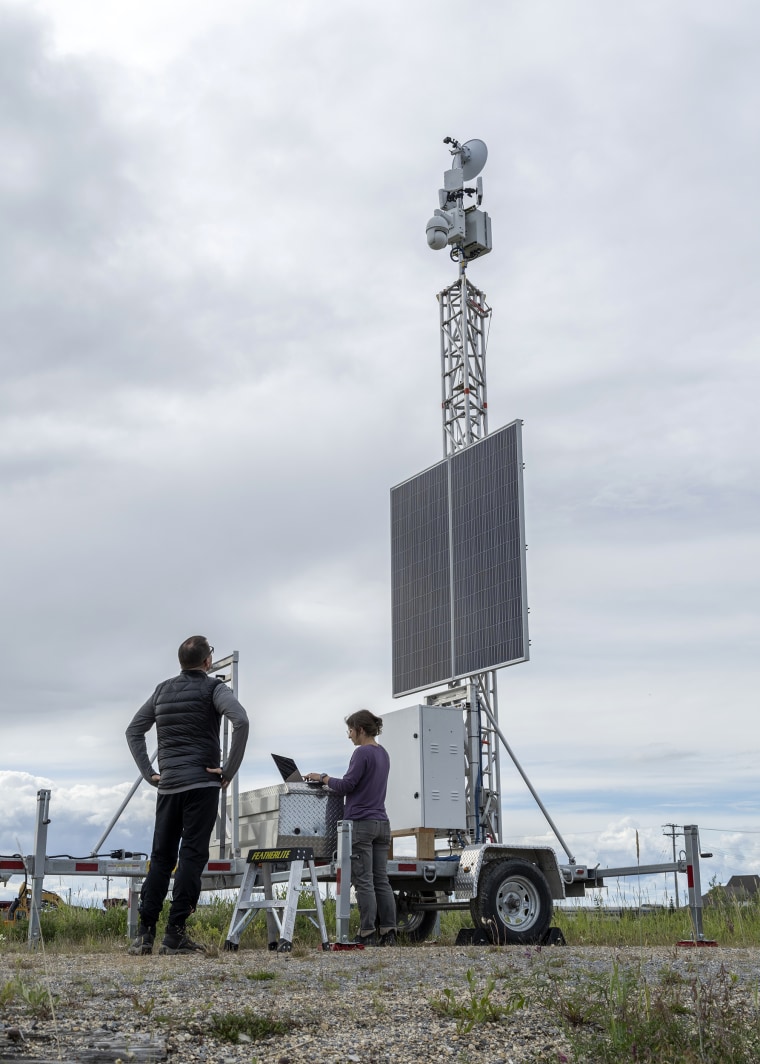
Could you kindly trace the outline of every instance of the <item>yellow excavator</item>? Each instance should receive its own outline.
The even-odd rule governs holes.
[[[25,878],[19,889],[18,896],[9,902],[0,902],[0,921],[5,922],[11,922],[28,920],[32,899],[32,892]],[[55,892],[43,889],[40,907],[42,911],[62,908],[67,903]]]

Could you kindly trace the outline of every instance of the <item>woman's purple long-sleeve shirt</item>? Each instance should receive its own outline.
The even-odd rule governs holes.
[[[342,778],[329,777],[328,786],[333,792],[346,796],[344,815],[345,820],[389,820],[385,808],[385,801],[390,764],[390,759],[386,750],[378,745],[368,744],[355,747],[346,775]]]

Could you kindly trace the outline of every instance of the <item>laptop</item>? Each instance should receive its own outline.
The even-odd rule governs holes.
[[[275,754],[271,755],[284,781],[288,783],[305,781],[295,762],[292,758]]]

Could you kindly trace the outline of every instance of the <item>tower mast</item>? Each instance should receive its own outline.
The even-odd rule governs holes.
[[[466,271],[469,261],[489,252],[492,246],[490,217],[479,209],[483,194],[482,178],[478,176],[488,157],[485,143],[475,139],[462,145],[447,136],[453,161],[451,169],[444,173],[444,188],[439,190],[439,208],[427,224],[428,245],[436,251],[449,246],[451,259],[458,263],[458,280],[439,293],[443,453],[444,459],[488,435],[488,416],[486,371],[486,352],[491,313],[485,294],[468,280]],[[466,777],[468,834],[473,841],[502,840],[499,755],[497,682],[495,669],[468,677],[465,681],[428,700],[440,705],[463,702],[466,708]],[[476,203],[465,207],[465,196],[476,198]],[[478,178],[475,187],[465,187],[465,182]]]

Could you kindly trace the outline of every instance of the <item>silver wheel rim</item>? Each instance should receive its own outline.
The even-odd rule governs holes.
[[[500,884],[496,896],[496,907],[499,918],[505,926],[517,930],[527,930],[537,921],[541,908],[541,901],[538,890],[530,881],[519,876],[515,876],[505,880]]]

